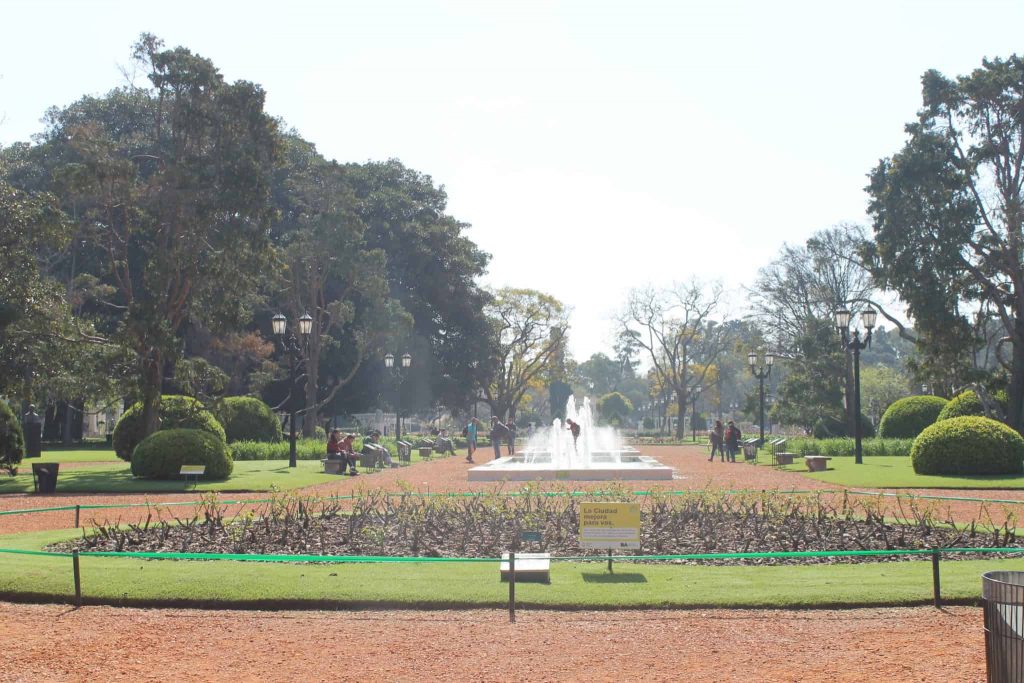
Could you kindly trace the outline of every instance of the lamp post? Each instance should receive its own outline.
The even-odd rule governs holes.
[[[692,434],[692,439],[696,444],[696,428],[697,406],[697,400],[700,395],[702,390],[702,386],[695,386],[691,392],[692,398],[691,430]]]
[[[851,312],[844,307],[834,313],[836,326],[841,338],[843,347],[848,353],[852,351],[854,363],[854,404],[853,408],[854,418],[855,454],[855,464],[862,464],[862,434],[860,398],[860,381],[859,358],[861,351],[869,347],[878,312],[870,308],[865,309],[860,315],[866,333],[862,341],[859,329],[855,329],[850,333]]]
[[[396,419],[395,436],[396,440],[401,439],[401,411],[400,407],[401,391],[401,386],[404,378],[403,375],[411,366],[412,358],[409,353],[403,354],[400,359],[400,365],[396,367],[395,360],[395,356],[389,353],[384,356],[384,362],[385,366],[392,374],[395,379],[396,393],[395,407],[396,413]]]
[[[758,447],[764,446],[765,438],[765,403],[764,380],[770,377],[774,361],[774,354],[770,351],[763,352],[760,359],[757,352],[751,351],[748,355],[748,360],[750,369],[753,375],[759,382],[759,425],[760,433]]]
[[[273,332],[283,350],[288,353],[289,361],[289,380],[290,384],[288,397],[289,409],[290,442],[289,455],[289,468],[297,468],[296,439],[296,410],[295,397],[299,366],[299,357],[304,354],[304,350],[311,332],[313,319],[308,313],[304,313],[298,320],[299,333],[302,339],[301,345],[294,333],[287,333],[287,319],[283,314],[279,313],[272,317],[272,326]]]

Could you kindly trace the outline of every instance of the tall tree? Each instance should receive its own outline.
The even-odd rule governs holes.
[[[51,166],[68,213],[75,217],[80,235],[98,254],[98,277],[110,290],[103,304],[111,314],[111,338],[133,352],[146,434],[155,430],[164,375],[181,354],[181,335],[191,319],[210,325],[236,324],[248,314],[240,303],[242,294],[252,290],[266,252],[270,178],[277,151],[276,122],[263,112],[264,92],[249,82],[227,83],[211,62],[181,47],[166,51],[158,39],[144,33],[132,54],[147,74],[151,88],[126,87],[101,98],[88,97],[64,109],[50,111],[40,145],[32,151],[41,166]]]
[[[663,290],[649,288],[632,290],[618,319],[619,329],[636,341],[636,345],[647,354],[657,378],[657,384],[675,399],[675,415],[684,416],[693,391],[708,384],[710,373],[720,355],[726,350],[729,342],[728,328],[715,319],[718,314],[722,296],[722,286],[717,283],[707,287],[695,280]],[[684,438],[685,426],[681,418],[677,423],[676,438]]]
[[[490,379],[483,387],[484,400],[490,405],[493,413],[503,419],[514,415],[519,404],[534,379],[547,371],[563,351],[567,339],[568,313],[563,304],[552,296],[530,289],[503,288],[493,293],[493,301],[486,309],[496,353],[488,364]],[[559,410],[558,406],[552,404],[552,410]]]
[[[881,283],[898,291],[915,323],[915,328],[933,343],[962,355],[970,353],[971,325],[967,314],[980,303],[990,306],[1003,329],[1001,364],[1008,378],[1008,423],[1020,431],[1024,414],[1024,204],[1024,60],[1015,55],[1007,59],[984,60],[980,69],[952,80],[932,69],[922,76],[923,105],[916,122],[906,125],[908,139],[897,155],[882,160],[872,171],[868,188],[876,242],[869,252]]]

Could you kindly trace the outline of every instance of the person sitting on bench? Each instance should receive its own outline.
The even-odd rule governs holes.
[[[342,440],[340,429],[334,429],[331,433],[327,446],[327,458],[330,460],[341,460],[342,464],[340,470],[341,474],[345,472],[346,466],[348,466],[350,476],[354,476],[357,474],[356,467],[356,456],[352,449],[355,434],[348,434]]]
[[[448,435],[448,429],[441,429],[437,435],[434,445],[434,449],[436,453],[455,455],[454,442]]]
[[[397,464],[393,463],[389,450],[380,443],[381,432],[374,430],[369,433],[368,439],[364,439],[363,452],[367,454],[373,454],[377,459],[378,463],[388,467],[397,467]]]

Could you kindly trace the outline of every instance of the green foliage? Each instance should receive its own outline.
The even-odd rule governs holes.
[[[802,456],[815,454],[834,457],[853,456],[855,452],[855,440],[851,438],[826,438],[822,439],[798,437],[788,439],[785,447],[787,452],[795,453]],[[914,440],[910,439],[894,439],[868,438],[862,440],[862,455],[867,456],[909,456]]]
[[[231,443],[232,454],[235,461],[278,460],[284,460],[289,458],[289,442],[285,440],[277,442],[267,442],[242,440]],[[326,440],[321,438],[306,439],[300,438],[296,440],[296,452],[298,460],[318,460],[326,457]]]
[[[12,476],[16,475],[18,466],[25,454],[25,442],[19,419],[4,401],[0,400],[0,468],[4,469]]]
[[[162,397],[159,416],[161,430],[185,428],[206,430],[215,435],[226,443],[225,430],[212,414],[204,408],[200,402],[191,397],[170,395]],[[130,407],[122,416],[115,427],[112,440],[115,451],[119,458],[128,461],[132,460],[132,451],[142,439],[143,432],[142,415],[142,404],[139,402]]]
[[[954,475],[984,475],[1021,474],[1024,470],[1024,440],[1019,433],[1002,423],[985,417],[965,416],[947,419],[928,427],[915,439],[911,454],[914,471],[919,474]]]
[[[139,477],[168,480],[181,478],[180,469],[182,465],[205,465],[206,469],[202,478],[216,480],[228,478],[233,470],[233,460],[222,437],[203,429],[167,429],[154,433],[142,441],[134,450],[131,460],[131,471],[134,476]]]
[[[216,417],[223,426],[228,443],[244,440],[250,441],[275,442],[281,441],[283,437],[280,421],[267,404],[257,398],[241,396],[231,396],[224,399],[216,407]]]
[[[771,410],[774,423],[795,425],[810,431],[821,418],[832,417],[840,424],[844,413],[842,402],[842,383],[846,368],[844,355],[840,349],[835,330],[831,322],[823,319],[808,319],[801,322],[803,327],[794,340],[795,347],[800,350],[801,358],[799,363],[786,364],[787,373],[778,386],[776,400]]]
[[[947,403],[946,399],[940,397],[923,395],[903,398],[893,403],[885,412],[880,422],[879,429],[879,436],[883,438],[914,438],[930,425],[934,423]]]
[[[625,396],[617,392],[613,392],[603,395],[598,399],[597,406],[599,415],[609,424],[620,425],[624,423],[633,411],[633,405]]]
[[[969,416],[984,416],[985,414],[982,404],[977,394],[972,390],[967,390],[957,395],[946,404],[938,416],[937,421],[940,421],[956,417]]]
[[[841,437],[854,436],[850,434],[845,421],[838,418],[825,416],[816,421],[812,429],[812,435],[817,439],[827,439],[835,437]],[[861,422],[861,432],[862,438],[871,438],[875,436],[875,429],[870,419],[862,413],[860,416]]]

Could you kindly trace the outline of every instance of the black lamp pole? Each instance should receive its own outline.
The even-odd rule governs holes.
[[[272,326],[274,334],[284,350],[288,353],[289,363],[289,376],[290,384],[288,397],[290,434],[289,467],[293,468],[297,467],[296,428],[297,411],[296,406],[296,385],[298,381],[299,359],[302,354],[312,328],[312,318],[308,313],[302,315],[299,319],[299,330],[303,341],[301,346],[293,331],[287,334],[287,318],[279,313],[272,317]]]
[[[403,373],[411,367],[412,356],[408,353],[403,354],[400,359],[400,365],[396,367],[395,360],[395,356],[389,352],[384,358],[385,367],[391,372],[395,380],[396,392],[395,411],[396,409],[396,419],[395,436],[396,440],[401,439],[401,387],[403,380]]]
[[[759,362],[758,352],[752,351],[748,355],[748,360],[751,371],[754,377],[758,379],[759,383],[759,425],[760,433],[758,447],[764,446],[765,438],[765,403],[764,380],[770,377],[774,361],[774,354],[770,351],[764,352],[762,357]]]
[[[854,329],[851,336],[849,326],[851,319],[851,313],[847,308],[842,308],[835,313],[836,326],[841,338],[843,347],[848,353],[852,351],[854,363],[854,407],[855,464],[862,464],[862,434],[861,415],[859,355],[862,350],[869,348],[872,335],[872,331],[876,321],[877,312],[870,308],[861,311],[861,320],[867,332],[862,342],[859,330]]]

